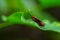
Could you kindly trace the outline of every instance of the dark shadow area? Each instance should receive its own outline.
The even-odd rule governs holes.
[[[49,13],[59,21],[60,21],[60,6],[58,7],[54,6],[56,7],[52,7],[43,9],[44,12],[48,12]]]
[[[17,25],[12,25],[7,28],[2,29],[0,32],[0,39],[3,40],[50,40],[49,33],[41,30],[39,29],[34,28],[23,25],[15,24]]]

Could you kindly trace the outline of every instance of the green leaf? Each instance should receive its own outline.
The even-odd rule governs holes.
[[[33,21],[32,20],[29,14],[28,13],[20,12],[16,12],[14,13],[8,17],[7,18],[7,22],[15,24],[21,24],[30,26],[35,27],[37,27],[37,24]]]
[[[32,20],[32,19],[28,13],[19,12],[15,12],[17,13],[14,13],[7,18],[7,22],[9,22],[15,24],[19,24],[28,25],[29,26],[38,28],[46,31],[47,30],[53,31],[60,32],[60,23],[56,21],[52,21],[51,23],[51,21],[46,19],[42,20],[45,25],[44,27],[40,26],[36,23],[33,21]]]

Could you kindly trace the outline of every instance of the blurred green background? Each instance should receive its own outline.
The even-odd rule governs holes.
[[[53,7],[54,8],[54,6],[56,7],[56,6],[60,6],[60,1],[58,0],[56,1],[56,0],[0,0],[0,40],[60,40],[60,23],[59,26],[56,26],[57,24],[56,25],[54,24],[56,20],[56,22],[58,23],[59,21],[57,22],[57,19],[56,18],[57,16],[55,17],[55,16],[52,16],[53,14],[52,15],[50,13],[47,12],[44,12],[44,8],[46,10],[47,8],[50,8]],[[22,12],[25,13],[26,16],[24,16],[28,21],[29,17],[28,18],[26,16],[28,16],[28,14],[27,13],[31,13],[31,15],[32,15],[38,18],[39,20],[49,20],[51,23],[49,24],[47,23],[48,24],[46,28],[46,31],[44,30],[44,28],[42,28],[43,30],[42,30],[40,28],[38,29],[38,28],[35,28],[33,27],[34,25],[33,24],[29,26],[27,26],[28,24],[27,25],[21,25],[21,23],[20,24],[18,24],[20,20],[19,19],[17,16],[19,15],[18,13],[17,16],[14,16],[12,14],[17,12]],[[10,19],[8,19],[8,21],[2,20],[2,18],[1,17],[4,16],[4,19],[5,19],[5,16],[9,18],[9,17],[12,17],[13,16],[13,18],[15,18],[12,22]],[[18,22],[16,21],[16,24],[14,24],[15,23],[15,19],[16,19],[15,17],[17,17],[18,18]],[[53,25],[51,26],[52,29],[50,29],[50,25],[52,23]],[[12,23],[10,23],[8,21],[11,21]],[[29,12],[29,10],[32,10]],[[11,14],[12,16],[10,16]],[[53,24],[52,22],[54,22]],[[49,32],[48,30],[50,30]],[[58,18],[59,19],[60,17]],[[45,21],[42,21],[45,22]],[[59,13],[57,12],[57,13]],[[58,8],[59,9],[59,8]],[[16,14],[15,14],[16,15]],[[56,15],[56,14],[55,14]],[[58,14],[59,15],[59,14]],[[33,25],[33,26],[32,26]],[[55,27],[56,26],[56,27]],[[55,32],[54,32],[55,31]]]

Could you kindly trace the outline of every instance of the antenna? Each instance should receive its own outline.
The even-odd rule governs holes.
[[[29,15],[32,17],[30,8],[28,11],[29,11]]]

